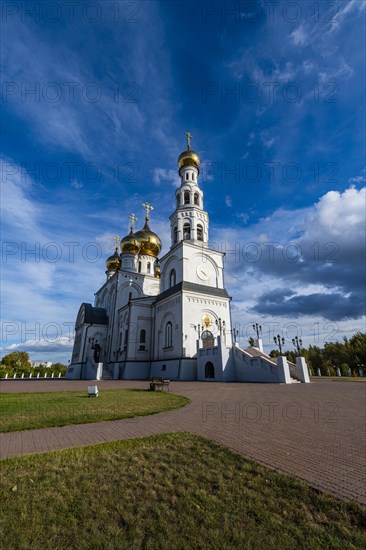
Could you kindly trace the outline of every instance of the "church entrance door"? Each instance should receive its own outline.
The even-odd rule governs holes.
[[[211,379],[215,378],[215,371],[214,366],[212,362],[207,362],[205,366],[205,378],[209,378]]]

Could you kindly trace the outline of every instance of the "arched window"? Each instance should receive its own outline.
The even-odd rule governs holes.
[[[172,324],[170,321],[166,324],[165,331],[165,348],[169,348],[172,347]]]
[[[194,182],[195,178],[195,173],[192,173],[192,179]]]
[[[180,194],[177,194],[176,197],[176,201],[177,209],[180,205]]]
[[[151,264],[149,261],[147,264],[147,273],[150,273],[151,269]]]
[[[183,227],[183,239],[186,240],[190,240],[191,238],[191,228],[189,223],[185,223]]]
[[[185,204],[190,204],[190,195],[188,191],[184,192],[184,204],[187,205]]]
[[[173,236],[174,244],[178,242],[178,231],[177,226],[175,226],[173,232]]]
[[[176,273],[175,269],[173,269],[170,271],[169,280],[169,286],[170,288],[174,286],[176,283]]]
[[[203,241],[203,229],[202,225],[198,224],[197,227],[197,240],[202,241]]]
[[[99,363],[99,361],[101,353],[101,347],[97,342],[94,347],[94,359],[95,363]]]
[[[190,179],[189,178],[189,175],[187,171],[186,176],[186,180]]]
[[[213,348],[214,346],[214,338],[213,333],[207,330],[204,330],[202,333],[201,337],[203,345],[203,348],[206,349]]]
[[[199,197],[198,193],[194,193],[194,203],[195,205],[199,205]]]
[[[214,366],[212,362],[207,362],[205,366],[205,378],[209,378],[211,379],[215,378],[215,371]]]

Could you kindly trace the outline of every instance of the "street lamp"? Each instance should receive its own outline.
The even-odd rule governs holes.
[[[297,351],[297,355],[300,356],[301,354],[302,340],[297,337],[299,336],[295,336],[292,340],[293,345],[295,346],[295,350]]]
[[[232,332],[232,335],[234,343],[236,343],[236,338],[239,334],[239,330],[238,330],[234,328],[233,328],[231,332]]]
[[[225,321],[220,318],[214,322],[219,329],[221,335],[224,330],[225,330]]]
[[[256,333],[257,337],[257,340],[259,340],[262,332],[262,326],[257,323],[253,324],[253,329]]]
[[[198,338],[200,339],[201,333],[201,326],[199,323],[198,325],[194,325],[194,329],[196,330],[198,334]]]
[[[277,337],[275,336],[274,335],[274,340],[275,344],[279,347],[280,355],[282,355],[282,347],[285,343],[285,340],[283,336],[282,339],[278,333]]]

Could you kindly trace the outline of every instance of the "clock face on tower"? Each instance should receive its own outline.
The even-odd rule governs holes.
[[[201,280],[206,281],[209,279],[210,274],[210,270],[208,265],[206,264],[200,264],[197,268],[196,273],[197,271],[197,275]]]

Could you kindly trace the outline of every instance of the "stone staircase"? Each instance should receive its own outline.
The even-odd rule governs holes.
[[[102,374],[101,379],[102,380],[113,380],[113,376],[112,375],[106,366],[103,366]]]
[[[243,353],[252,358],[261,358],[269,364],[274,365],[272,366],[277,366],[277,360],[260,351],[258,348],[253,347],[249,347],[244,350],[239,350]],[[289,361],[288,360],[289,369],[290,373],[291,383],[301,383],[296,373],[296,365]]]

